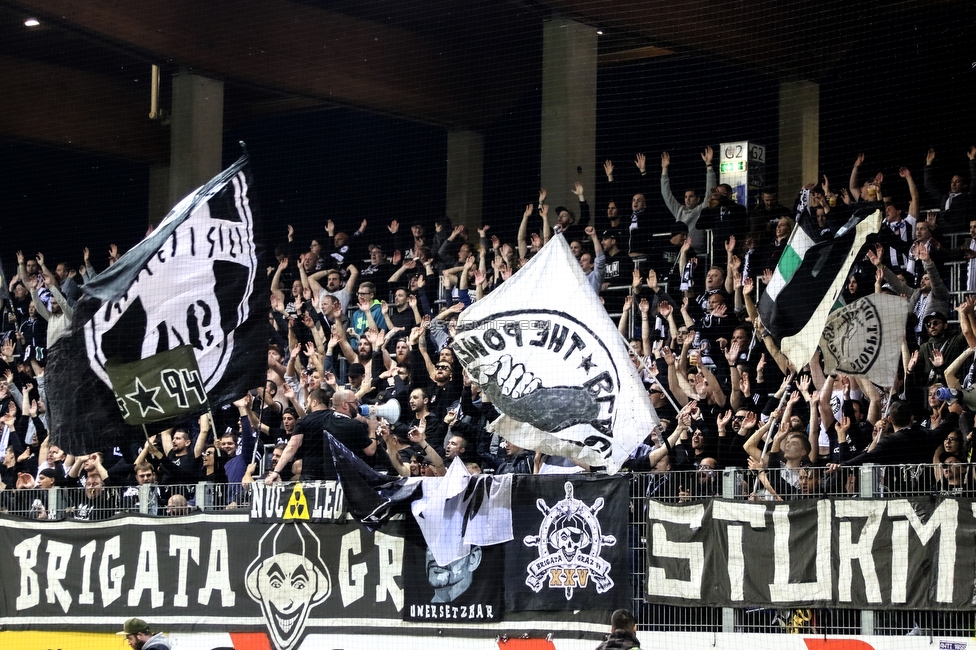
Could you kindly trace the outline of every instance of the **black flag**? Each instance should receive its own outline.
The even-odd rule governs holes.
[[[132,363],[184,345],[192,346],[209,401],[215,408],[240,397],[245,391],[264,384],[268,336],[266,276],[260,270],[256,242],[256,218],[249,203],[250,175],[246,154],[232,166],[181,201],[146,239],[122,256],[117,263],[85,285],[83,297],[76,306],[70,331],[50,349],[46,377],[53,441],[70,453],[80,454],[121,444],[135,430],[123,423],[106,365]]]
[[[628,539],[629,479],[625,476],[575,475],[516,475],[512,498],[512,513],[514,540],[506,544],[505,565],[505,607],[507,611],[574,611],[611,610],[628,605],[631,597]]]
[[[106,366],[123,420],[128,424],[144,424],[177,417],[187,417],[206,412],[209,406],[205,389],[191,345],[185,345],[130,364],[110,364]]]

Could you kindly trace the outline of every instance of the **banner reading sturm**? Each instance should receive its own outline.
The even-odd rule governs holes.
[[[885,500],[805,500],[779,504],[715,500],[673,506],[647,500],[647,565],[646,598],[653,602],[683,605],[735,607],[825,607],[867,609],[973,610],[976,603],[973,538],[976,531],[972,500],[958,499],[914,498]]]

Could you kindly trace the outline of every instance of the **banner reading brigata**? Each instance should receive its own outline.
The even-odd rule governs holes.
[[[274,650],[295,650],[308,634],[382,632],[430,634],[429,625],[489,623],[504,619],[503,602],[502,556],[508,552],[507,544],[491,547],[453,568],[442,568],[422,560],[407,567],[423,540],[410,520],[388,521],[381,530],[371,531],[355,523],[307,523],[294,520],[270,525],[251,522],[244,513],[156,518],[125,516],[102,522],[33,522],[0,515],[0,551],[6,559],[0,584],[0,626],[6,629],[116,630],[124,619],[137,616],[165,622],[167,632],[207,631],[264,632]],[[607,609],[547,613],[539,628],[518,624],[518,629],[544,637],[556,622],[563,631],[605,630]],[[458,581],[470,569],[475,581]],[[565,600],[561,591],[552,590],[551,597]],[[417,621],[404,628],[403,619]],[[499,627],[499,634],[515,629]]]
[[[678,505],[647,501],[647,567],[645,593],[651,602],[689,605],[735,607],[791,607],[802,606],[869,609],[973,610],[976,604],[973,538],[976,533],[975,502],[964,499],[915,498],[883,500],[805,500],[780,504],[717,500]]]
[[[0,582],[0,625],[10,629],[63,628],[68,619],[76,630],[116,628],[122,619],[148,614],[166,621],[167,630],[265,631],[275,650],[296,650],[305,634],[399,629],[405,619],[423,625],[504,623],[509,615],[532,610],[548,611],[544,630],[518,628],[548,634],[554,621],[564,630],[583,629],[572,625],[597,623],[603,633],[610,609],[631,597],[626,531],[629,480],[624,476],[526,476],[488,477],[467,483],[460,500],[438,501],[429,494],[422,515],[464,535],[473,528],[485,527],[483,534],[472,537],[462,552],[437,563],[414,516],[400,511],[373,531],[345,516],[343,487],[332,480],[257,488],[252,494],[251,508],[179,517],[120,516],[101,522],[37,521],[0,516],[0,555],[7,558]],[[499,535],[507,520],[517,526],[518,536]],[[429,542],[442,548],[446,539]],[[424,480],[445,482],[450,477]]]

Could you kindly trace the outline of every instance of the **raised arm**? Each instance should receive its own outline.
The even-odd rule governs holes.
[[[280,287],[282,273],[288,266],[289,262],[287,257],[283,257],[278,266],[273,276],[271,284],[271,291],[273,295],[284,301],[285,296]]]
[[[628,331],[629,317],[633,302],[633,296],[629,294],[624,299],[624,303],[622,309],[622,313],[618,325],[618,331],[625,339],[628,338],[627,333]],[[639,271],[635,270],[634,273],[639,275]]]
[[[959,319],[961,332],[966,339],[967,343],[970,348],[976,348],[976,327],[974,327],[974,305],[976,305],[976,297],[968,296],[964,300],[960,301],[956,309]]]
[[[332,328],[332,338],[337,342],[344,357],[348,363],[354,363],[358,361],[358,356],[349,343],[347,334],[345,330],[337,320],[336,326]],[[333,347],[332,339],[328,346]]]
[[[725,276],[724,290],[729,294],[734,294],[734,275],[742,265],[741,259],[734,254],[736,243],[736,239],[734,235],[730,235],[729,239],[724,243],[727,256],[727,267]]]
[[[791,371],[789,359],[783,354],[778,345],[769,333],[762,327],[761,320],[759,320],[757,329],[767,350],[784,375],[789,375]]]
[[[974,349],[968,348],[959,354],[946,369],[945,374],[946,384],[948,388],[956,390],[962,390],[961,384],[958,378],[958,374],[968,362],[972,362],[974,355]]]
[[[925,165],[923,171],[923,186],[926,192],[933,201],[941,201],[942,197],[941,193],[932,175],[933,166],[932,165],[936,155],[934,148],[930,148],[926,154]],[[939,205],[940,209],[945,206]]]
[[[436,373],[435,364],[431,358],[427,349],[427,343],[426,338],[422,333],[417,339],[416,344],[423,361],[426,370],[430,379],[433,380]]]
[[[404,464],[400,458],[399,452],[393,450],[395,436],[391,432],[389,426],[382,426],[377,430],[384,442],[384,449],[389,459],[392,466],[399,476],[404,477],[410,477],[410,470],[409,466]]]
[[[727,402],[727,397],[725,393],[722,389],[720,383],[708,367],[704,365],[699,365],[699,376],[704,379],[704,383],[707,389],[707,394],[711,399],[711,401],[719,407],[724,407]]]
[[[675,198],[670,187],[670,181],[668,171],[670,163],[670,157],[669,152],[665,151],[661,153],[661,166],[662,170],[661,177],[661,194],[664,201],[669,210],[676,219],[682,207],[682,203]]]
[[[533,206],[531,203],[526,206],[518,231],[517,238],[517,243],[518,253],[520,258],[526,258],[527,250],[528,220],[533,211]]]
[[[638,304],[638,308],[641,315],[641,333],[642,347],[645,357],[651,357],[651,341],[650,334],[651,330],[650,319],[650,303],[646,298],[641,298]]]
[[[419,446],[427,459],[434,468],[434,471],[437,476],[443,476],[447,473],[443,460],[437,452],[426,440],[426,419],[421,419],[418,427],[414,427],[408,431],[408,439]]]
[[[834,386],[835,379],[832,375],[826,378],[820,393],[821,419],[825,428],[828,428],[836,421],[831,406],[831,398]],[[810,364],[812,369],[814,364]]]
[[[164,456],[167,456],[173,448],[172,442],[172,438],[173,428],[169,428],[162,431],[159,435],[161,443]]]
[[[754,412],[750,412],[745,418],[740,426],[740,436],[743,429],[750,431],[756,429],[747,439],[743,445],[744,451],[754,460],[758,462],[763,462],[763,445],[760,444],[766,435],[774,419],[770,418],[766,423],[755,429],[758,419]]]
[[[718,182],[712,162],[714,155],[714,149],[710,146],[706,146],[702,152],[701,156],[706,168],[705,191],[705,197],[707,198],[711,189],[717,187]]]
[[[671,393],[677,403],[681,405],[687,404],[689,400],[688,394],[682,386],[679,380],[679,375],[676,362],[676,356],[670,347],[663,347],[662,352],[667,367],[668,377],[668,386]]]
[[[921,202],[918,189],[910,171],[906,166],[899,169],[899,176],[905,179],[908,186],[910,197],[910,202],[908,210],[908,214],[916,218],[919,218]]]
[[[864,381],[860,382],[860,388],[862,392],[869,400],[869,406],[866,420],[873,425],[882,417],[882,401],[880,393],[873,383],[865,379]]]
[[[200,431],[194,447],[194,457],[199,458],[202,456],[207,446],[211,426],[209,413],[206,413],[200,416],[199,421]]]
[[[849,191],[852,198],[855,202],[860,198],[860,188],[858,182],[859,167],[864,162],[865,156],[863,153],[859,153],[856,159],[852,169],[849,181]]]
[[[923,262],[925,273],[929,275],[931,286],[931,290],[930,305],[933,301],[948,302],[950,297],[949,291],[939,273],[938,268],[932,261],[930,252],[926,246],[919,244],[915,244],[914,249],[914,253],[919,260]]]

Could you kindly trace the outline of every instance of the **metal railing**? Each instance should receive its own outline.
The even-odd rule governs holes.
[[[61,521],[66,520],[97,521],[128,513],[134,513],[161,516],[177,516],[200,512],[209,512],[250,507],[250,484],[200,482],[195,484],[170,485],[112,486],[90,490],[85,487],[18,490],[7,490],[0,492],[0,512],[37,520]],[[175,495],[180,495],[182,499],[170,500]]]
[[[776,498],[758,489],[754,472],[728,468],[712,473],[700,471],[631,474],[629,545],[632,561],[632,607],[641,630],[679,632],[723,632],[832,634],[969,636],[976,627],[976,612],[956,611],[859,610],[839,608],[737,608],[672,606],[645,600],[645,564],[647,549],[645,503],[647,498],[671,504],[715,497],[737,499],[770,500]],[[199,483],[194,485],[107,487],[95,494],[83,488],[53,488],[49,490],[8,490],[0,493],[0,509],[7,514],[47,520],[104,520],[126,512],[158,516],[177,516],[199,512],[237,511],[250,505],[250,484]],[[975,494],[938,483],[941,466],[921,464],[900,466],[866,466],[829,474],[818,468],[804,469],[804,481],[797,475],[783,478],[797,487],[797,493],[779,497],[785,499],[831,497],[836,498],[885,498],[938,495],[951,498],[956,493]],[[166,506],[173,493],[185,496],[187,506]]]

